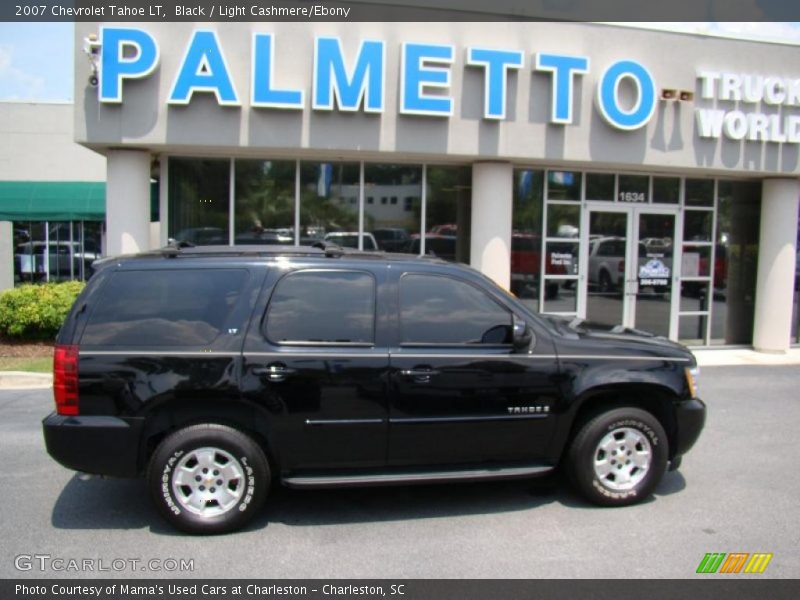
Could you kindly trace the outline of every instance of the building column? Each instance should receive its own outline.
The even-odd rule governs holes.
[[[762,188],[761,213],[753,345],[758,352],[785,352],[789,349],[795,274],[796,245],[798,221],[798,204],[800,197],[800,181],[796,179],[765,179]]]
[[[150,248],[150,155],[147,151],[131,150],[109,150],[107,156],[106,219],[107,252],[109,256],[142,252]]]
[[[513,168],[510,163],[500,162],[481,162],[472,164],[471,257],[471,266],[479,270],[506,289],[510,289],[511,231],[512,226],[513,184]]]
[[[0,221],[0,292],[14,287],[14,248],[13,243],[14,239],[13,232],[13,223],[9,221]]]

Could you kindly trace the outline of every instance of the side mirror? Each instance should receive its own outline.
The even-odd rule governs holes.
[[[513,337],[512,342],[515,350],[527,350],[533,341],[534,337],[533,332],[525,320],[522,319],[516,315],[513,315]]]

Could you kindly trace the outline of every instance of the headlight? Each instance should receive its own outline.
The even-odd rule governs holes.
[[[693,367],[685,367],[685,375],[687,383],[691,398],[696,398],[698,390],[698,381],[700,370],[698,366]]]

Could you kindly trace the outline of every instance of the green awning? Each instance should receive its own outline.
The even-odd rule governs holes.
[[[106,186],[105,182],[64,182],[2,181],[0,185],[0,220],[23,221],[55,221],[86,220],[101,221],[105,219],[105,206]]]

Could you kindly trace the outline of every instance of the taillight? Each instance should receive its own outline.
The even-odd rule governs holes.
[[[57,413],[61,415],[79,415],[78,375],[79,350],[77,345],[56,345],[54,351],[53,376],[53,389]]]
[[[624,260],[620,260],[618,264],[618,272],[620,273],[624,272],[625,267],[625,263]]]

